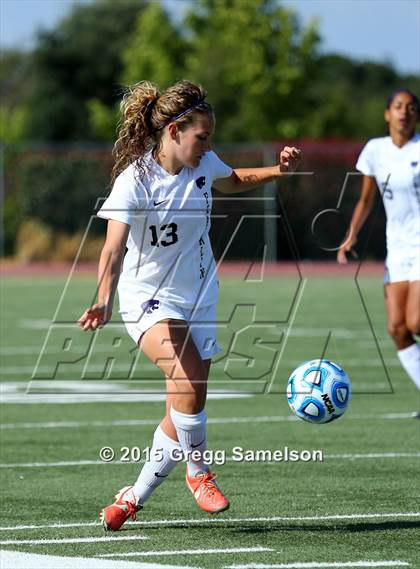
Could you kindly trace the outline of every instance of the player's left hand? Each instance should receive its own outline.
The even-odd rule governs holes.
[[[279,166],[281,173],[290,173],[296,171],[300,164],[302,160],[302,151],[295,147],[290,147],[286,146],[280,153],[280,157]]]

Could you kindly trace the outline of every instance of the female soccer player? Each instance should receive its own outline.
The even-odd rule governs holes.
[[[361,196],[355,208],[346,239],[340,247],[337,257],[339,263],[347,263],[346,253],[355,254],[353,248],[356,242],[358,233],[373,207],[377,186],[382,196],[387,218],[386,230],[387,252],[385,271],[385,302],[388,320],[388,332],[394,341],[401,364],[416,386],[420,390],[420,347],[414,336],[420,334],[420,134],[416,132],[416,125],[420,116],[420,106],[418,97],[404,88],[393,94],[388,100],[385,111],[385,119],[389,128],[389,136],[372,139],[367,143],[359,157],[356,167],[363,175]]]
[[[98,302],[86,310],[78,322],[82,330],[94,330],[110,321],[117,284],[122,318],[131,337],[152,362],[165,374],[167,386],[166,414],[155,432],[150,456],[134,485],[123,488],[117,493],[115,502],[102,510],[100,516],[105,530],[118,530],[129,517],[134,518],[156,487],[162,483],[177,463],[175,453],[180,450],[187,459],[186,483],[200,508],[210,513],[220,512],[229,508],[229,502],[218,487],[201,456],[207,446],[205,401],[211,357],[220,350],[216,342],[215,329],[218,289],[214,259],[209,238],[212,185],[224,193],[242,192],[295,170],[300,160],[300,151],[293,147],[284,147],[278,164],[271,167],[234,170],[221,161],[211,149],[211,139],[215,124],[213,112],[202,88],[188,81],[180,81],[160,94],[156,86],[148,82],[141,82],[129,90],[122,100],[122,117],[119,136],[114,148],[113,189],[97,215],[108,220],[106,241],[99,260]]]

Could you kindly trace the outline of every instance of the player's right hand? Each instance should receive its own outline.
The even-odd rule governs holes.
[[[95,304],[86,310],[77,322],[80,328],[85,331],[90,330],[95,330],[99,327],[104,326],[110,319],[112,314],[112,310],[108,306],[104,304],[99,303]]]
[[[348,235],[345,240],[340,246],[337,252],[337,260],[339,264],[348,264],[348,259],[347,255],[351,255],[354,259],[358,259],[358,255],[354,248],[358,238]]]

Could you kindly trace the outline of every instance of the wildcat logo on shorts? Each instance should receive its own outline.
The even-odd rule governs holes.
[[[146,314],[152,314],[154,310],[156,310],[159,308],[160,302],[159,300],[151,299],[144,302],[141,306],[142,308]]]
[[[205,186],[206,182],[206,180],[205,176],[200,176],[196,181],[196,183],[199,189],[201,189]]]

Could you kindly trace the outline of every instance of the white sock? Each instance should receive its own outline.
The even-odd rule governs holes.
[[[420,391],[420,347],[418,343],[415,343],[410,346],[401,350],[398,350],[397,354],[403,367],[414,383]]]
[[[178,463],[171,456],[170,452],[176,449],[181,454],[181,448],[178,442],[170,438],[162,429],[159,424],[154,434],[152,449],[150,451],[150,456],[148,461],[146,461],[134,486],[133,491],[137,499],[139,504],[143,505],[152,493],[166,478]]]
[[[171,407],[170,414],[178,435],[179,443],[184,453],[188,453],[188,456],[192,459],[187,461],[187,469],[190,476],[194,475],[199,471],[208,471],[208,465],[206,465],[201,457],[198,460],[194,455],[194,459],[190,455],[191,451],[196,455],[201,454],[207,449],[206,423],[207,417],[204,409],[200,413],[192,415],[182,413]]]

